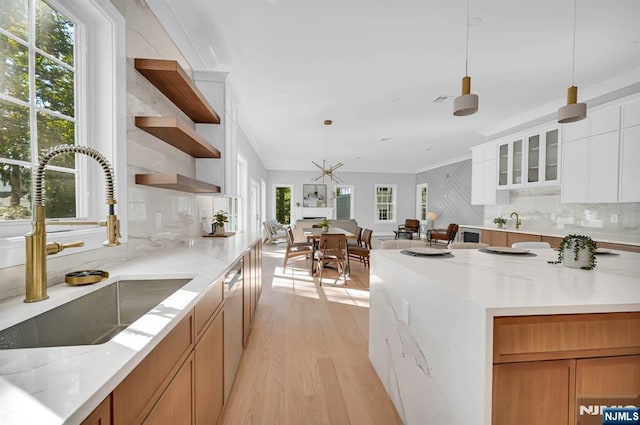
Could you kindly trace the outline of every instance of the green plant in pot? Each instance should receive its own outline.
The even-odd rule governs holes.
[[[328,231],[329,226],[330,224],[329,222],[326,218],[324,219],[318,223],[318,225],[323,231],[324,232]]]
[[[562,264],[568,267],[590,270],[596,267],[596,259],[595,252],[597,247],[595,242],[588,236],[571,234],[564,237],[558,248],[558,259],[555,261],[549,261],[549,263],[556,264]]]
[[[493,219],[493,223],[497,225],[498,228],[502,228],[505,223],[507,222],[505,218],[501,217],[497,217]]]
[[[212,233],[218,235],[224,235],[225,231],[224,224],[228,222],[228,216],[227,212],[223,210],[219,210],[219,211],[215,213],[212,222]]]

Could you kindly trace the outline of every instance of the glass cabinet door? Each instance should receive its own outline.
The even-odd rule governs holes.
[[[523,140],[518,140],[513,142],[512,170],[512,184],[522,184],[522,156],[523,152],[522,148]]]
[[[553,181],[558,179],[558,130],[557,129],[546,132],[545,145],[546,149],[545,162],[545,173],[544,177],[545,181]]]
[[[508,182],[508,144],[504,144],[499,146],[499,177],[498,182],[499,186],[507,186]]]
[[[540,150],[540,136],[538,135],[528,137],[528,156],[527,179],[527,183],[534,183],[539,181]]]

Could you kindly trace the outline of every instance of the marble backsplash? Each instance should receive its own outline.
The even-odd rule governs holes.
[[[500,216],[507,219],[506,229],[515,228],[515,218],[510,218],[511,212],[517,212],[522,221],[522,225],[519,230],[524,232],[528,231],[558,235],[574,233],[587,235],[598,239],[625,242],[640,243],[640,203],[592,204],[568,204],[560,202],[560,188],[546,188],[542,189],[512,190],[510,194],[510,203],[506,205],[495,205],[485,206],[483,226],[494,227],[493,219]]]

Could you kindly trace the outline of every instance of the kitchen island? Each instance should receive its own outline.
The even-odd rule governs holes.
[[[631,312],[632,317],[624,317],[628,340],[619,341],[616,347],[601,347],[603,353],[612,348],[614,353],[627,356],[640,353],[640,254],[619,252],[598,256],[596,269],[589,271],[548,264],[558,256],[552,249],[532,250],[530,254],[514,256],[468,250],[451,250],[451,254],[423,257],[408,256],[397,250],[373,250],[371,256],[370,332],[369,351],[370,359],[406,425],[430,424],[455,425],[492,424],[493,382],[496,365],[504,361],[494,350],[495,319],[518,317],[569,318],[573,320],[569,327],[593,314]],[[578,338],[577,346],[559,349],[565,359],[577,357],[582,339]],[[512,357],[507,361],[536,360],[526,355],[522,358]],[[619,316],[598,316],[612,318],[613,328],[617,327]],[[568,410],[565,423],[570,423],[575,413]],[[585,353],[591,356],[596,349],[587,346]],[[635,356],[633,368],[640,364],[640,357]],[[568,387],[566,401],[572,390]]]
[[[220,332],[210,334],[214,345],[206,346],[221,351],[223,277],[232,266],[244,257],[244,271],[252,274],[247,265],[259,266],[259,235],[237,234],[233,237],[198,239],[182,247],[162,249],[109,268],[110,277],[103,282],[86,286],[57,285],[49,288],[49,299],[36,303],[24,304],[21,297],[4,301],[0,306],[0,329],[6,328],[120,280],[171,279],[191,279],[187,283],[106,343],[92,345],[10,349],[0,350],[0,423],[4,425],[79,424],[99,406],[107,406],[105,410],[114,414],[113,423],[140,423],[149,412],[156,412],[156,416],[166,413],[157,405],[170,406],[178,398],[186,395],[198,401],[196,373],[198,367],[200,342],[209,337],[208,329]],[[249,302],[254,309],[259,295],[259,286],[244,285],[245,311]],[[194,391],[169,391],[176,382],[190,388],[196,387]],[[180,399],[190,416],[193,401]],[[170,361],[158,354],[161,350],[174,356]],[[118,417],[127,415],[137,419],[116,421]],[[146,400],[142,394],[146,388],[149,396]],[[251,312],[245,312],[245,320],[251,317]],[[242,345],[243,334],[236,337]],[[217,375],[222,383],[221,368]],[[243,322],[237,327],[242,333]],[[166,369],[166,377],[160,374]],[[137,412],[134,406],[141,406]]]

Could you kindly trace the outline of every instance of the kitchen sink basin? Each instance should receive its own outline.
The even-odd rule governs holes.
[[[8,328],[0,331],[0,349],[10,349],[101,344],[108,341],[135,321],[191,280],[192,279],[157,279],[155,280],[121,280],[59,306],[53,309]]]

